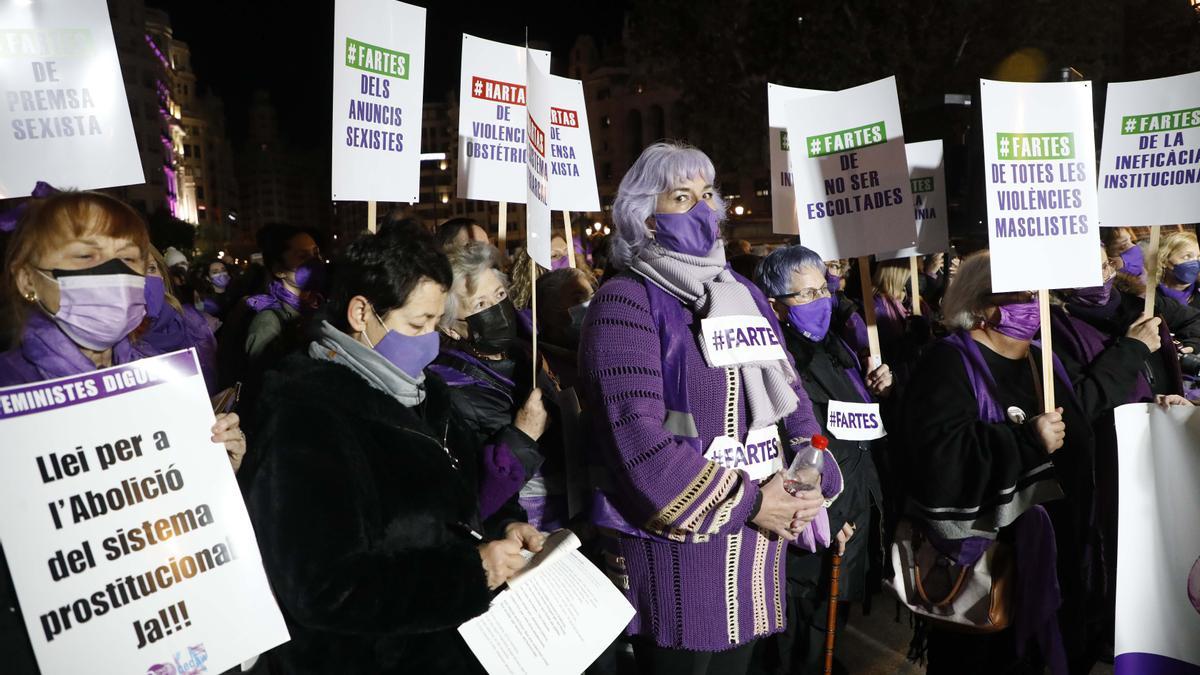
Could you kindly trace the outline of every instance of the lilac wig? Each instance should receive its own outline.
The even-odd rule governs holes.
[[[684,181],[699,177],[709,183],[715,183],[715,169],[709,157],[697,148],[680,142],[658,142],[647,147],[623,177],[613,206],[612,217],[617,232],[612,245],[612,262],[617,269],[625,269],[639,253],[650,237],[646,220],[654,215],[658,196],[677,187]],[[717,210],[724,216],[727,206],[718,193],[714,191]]]

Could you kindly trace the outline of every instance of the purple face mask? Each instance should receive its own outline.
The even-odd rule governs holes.
[[[219,289],[225,289],[230,282],[231,278],[230,274],[227,272],[220,272],[210,275],[210,280],[214,288]]]
[[[708,256],[716,242],[721,214],[709,207],[706,202],[700,201],[686,213],[668,214],[662,213],[654,215],[656,227],[655,236],[657,242],[666,249],[679,253],[700,257]]]
[[[1130,248],[1120,254],[1123,264],[1122,271],[1133,276],[1140,276],[1144,270],[1144,257],[1142,249],[1135,244]]]
[[[823,340],[828,331],[833,306],[832,298],[822,297],[806,304],[790,306],[788,308],[788,323],[810,341],[817,342]]]
[[[569,268],[569,260],[568,256],[564,255],[553,259],[551,267],[553,270],[564,269]]]
[[[832,274],[828,272],[826,272],[825,276],[828,288],[831,293],[837,293],[841,287],[841,277]]]
[[[1099,307],[1107,305],[1111,297],[1114,281],[1114,277],[1110,277],[1100,286],[1076,289],[1074,296],[1075,300],[1084,306]]]
[[[417,336],[405,335],[387,327],[376,313],[376,318],[387,331],[384,337],[375,345],[370,345],[370,339],[364,334],[369,346],[407,375],[415,379],[421,378],[424,368],[432,362],[439,352],[439,339],[436,330]]]
[[[1008,304],[999,306],[1000,317],[994,326],[994,330],[1011,338],[1023,341],[1031,341],[1041,328],[1039,306],[1037,299],[1027,302]]]
[[[147,301],[144,278],[119,259],[113,259],[92,268],[81,270],[51,270],[50,274],[42,273],[59,285],[59,310],[49,317],[77,344],[87,349],[101,351],[109,349],[135,329],[147,315]]]
[[[295,272],[295,283],[301,290],[306,291],[322,290],[324,284],[326,273],[326,264],[320,258],[315,258],[301,265]]]
[[[159,317],[165,302],[165,284],[163,279],[156,276],[148,275],[144,277],[145,285],[146,314],[151,317]]]

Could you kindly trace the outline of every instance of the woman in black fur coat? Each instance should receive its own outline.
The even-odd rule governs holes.
[[[525,523],[497,523],[490,533],[503,538],[483,543],[474,536],[484,530],[477,511],[476,449],[452,420],[445,386],[422,372],[437,351],[436,325],[441,316],[452,275],[444,257],[425,240],[370,234],[349,246],[327,314],[306,354],[292,356],[267,378],[259,403],[255,450],[262,462],[249,490],[248,502],[269,577],[287,619],[292,639],[271,655],[281,673],[438,673],[481,672],[455,630],[459,624],[487,610],[491,591],[523,565],[520,549],[540,550],[542,536]]]

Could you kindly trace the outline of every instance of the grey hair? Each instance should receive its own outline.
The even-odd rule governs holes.
[[[969,330],[978,326],[979,322],[985,318],[985,310],[994,305],[990,299],[992,292],[990,272],[990,251],[981,250],[962,259],[956,273],[951,280],[942,300],[943,325],[952,330],[956,329]]]
[[[646,148],[622,178],[612,210],[612,219],[616,229],[616,236],[613,241],[611,261],[616,269],[626,269],[641,251],[650,237],[646,221],[655,213],[658,196],[678,186],[679,182],[699,177],[710,183],[715,183],[715,169],[709,157],[697,148],[681,142],[656,142]],[[723,219],[726,211],[726,203],[714,189],[714,200]]]
[[[790,292],[793,272],[806,268],[816,269],[823,277],[826,272],[825,264],[817,253],[801,245],[793,245],[779,248],[767,255],[759,264],[755,272],[754,280],[768,298],[773,298],[788,294]]]
[[[458,298],[465,293],[473,293],[482,274],[493,269],[507,290],[509,284],[507,276],[499,269],[499,252],[495,247],[485,242],[469,242],[463,245],[450,247],[445,251],[453,274],[453,281],[446,298],[445,312],[439,325],[445,328],[451,327],[458,318]]]

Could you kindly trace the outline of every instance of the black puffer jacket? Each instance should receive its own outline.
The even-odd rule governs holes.
[[[285,673],[440,673],[481,672],[455,630],[458,625],[486,610],[490,597],[476,544],[465,527],[478,528],[474,449],[468,437],[451,422],[445,385],[429,377],[425,402],[408,409],[345,366],[293,355],[267,378],[259,403],[258,425],[249,436],[262,464],[250,487],[248,504],[268,574],[286,617],[292,640],[274,651],[272,658]]]

